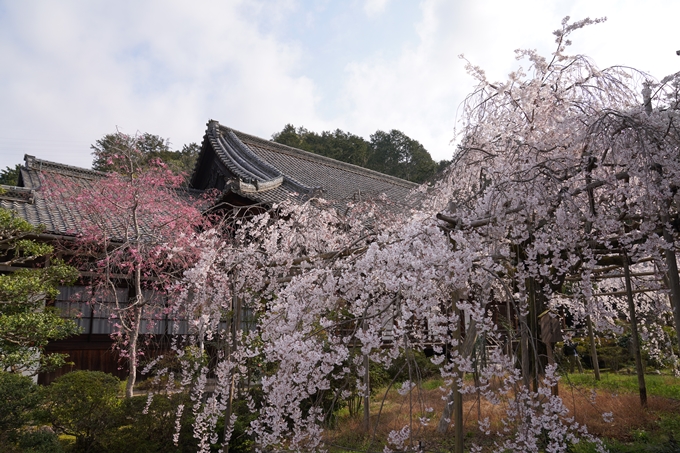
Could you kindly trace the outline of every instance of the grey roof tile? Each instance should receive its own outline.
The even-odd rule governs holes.
[[[405,207],[414,200],[410,195],[417,184],[370,170],[290,147],[224,127],[215,121],[209,121],[202,148],[191,183],[198,189],[183,189],[179,195],[198,201],[206,188],[216,188],[234,192],[256,203],[274,204],[289,200],[306,200],[312,197],[324,198],[338,208],[345,207],[348,201],[386,196],[389,201]],[[44,180],[54,184],[73,184],[91,186],[107,174],[96,171],[43,160],[25,155],[25,166],[20,170],[19,187],[3,186],[0,192],[0,206],[12,210],[32,224],[44,226],[46,234],[76,235],[84,217],[76,205],[49,198],[40,188]],[[219,177],[224,187],[218,187]]]
[[[215,155],[219,160],[217,166],[227,170],[222,172],[224,179],[228,181],[228,189],[255,202],[266,203],[280,202],[289,199],[304,199],[314,196],[326,199],[339,207],[350,200],[380,197],[383,193],[389,200],[397,202],[405,201],[417,184],[360,167],[270,141],[225,127],[214,121],[209,121],[200,158],[209,159],[208,155]],[[279,175],[283,176],[280,184],[265,185],[265,175],[272,181]],[[205,175],[194,174],[194,184],[200,184]]]
[[[27,155],[25,159],[25,166],[21,168],[19,184],[24,187],[0,186],[0,207],[13,211],[20,217],[35,226],[42,226],[45,233],[66,236],[74,236],[81,232],[81,227],[84,214],[72,203],[65,203],[60,199],[51,197],[41,190],[43,182],[51,184],[57,187],[64,185],[75,185],[87,187],[93,187],[101,177],[105,177],[106,173],[57,163],[38,159]],[[182,198],[199,200],[204,192],[192,189],[179,189],[179,194]]]

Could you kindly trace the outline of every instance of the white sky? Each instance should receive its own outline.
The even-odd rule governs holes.
[[[546,55],[553,50],[553,32],[567,14],[575,20],[607,16],[607,22],[574,33],[572,52],[590,55],[600,67],[621,64],[644,70],[659,78],[680,70],[680,57],[674,53],[680,48],[680,0],[395,0],[267,0],[229,1],[129,0],[108,1],[0,0],[0,169],[20,163],[26,153],[44,159],[86,167],[91,165],[90,143],[117,129],[127,133],[148,132],[169,138],[175,150],[190,142],[201,142],[207,121],[212,118],[227,126],[268,139],[288,122],[317,132],[339,128],[367,138],[377,130],[398,129],[422,143],[436,160],[450,158],[458,106],[474,84],[457,55],[464,53],[471,62],[484,68],[491,79],[502,80],[516,65],[514,48],[536,48]]]

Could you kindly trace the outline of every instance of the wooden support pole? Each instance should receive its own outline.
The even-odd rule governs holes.
[[[594,335],[591,315],[589,313],[587,317],[588,334],[591,352],[591,358],[594,370],[596,380],[599,381],[601,379]],[[592,183],[592,171],[596,165],[596,158],[588,152],[588,164],[586,168],[586,182],[588,185]],[[594,189],[590,187],[587,191],[590,212],[592,217],[598,216],[597,215],[594,193]],[[592,227],[592,222],[587,222],[585,226],[585,232],[590,235]]]
[[[527,288],[528,294],[529,314],[528,318],[529,348],[531,352],[528,356],[529,362],[529,371],[531,378],[532,390],[537,393],[539,389],[539,375],[542,371],[542,367],[539,358],[538,316],[539,312],[537,296],[536,281],[534,277],[529,277]]]
[[[587,319],[588,333],[590,345],[591,358],[593,366],[596,381],[602,380],[601,379],[595,339],[592,320],[591,315],[587,315]]]
[[[667,248],[665,251],[665,258],[667,271],[666,278],[670,292],[669,297],[671,302],[675,326],[678,344],[680,347],[680,277],[679,277],[675,251],[673,248]],[[673,247],[674,240],[665,223],[669,221],[667,214],[661,219],[664,221],[663,236],[669,247]]]
[[[526,315],[521,313],[521,307],[519,316],[520,324],[520,331],[521,335],[520,340],[521,368],[524,386],[528,389],[530,388],[530,369],[529,346],[529,332]]]
[[[640,402],[642,407],[647,407],[647,397],[644,371],[641,356],[638,332],[635,306],[632,289],[628,259],[627,255],[623,255],[623,264],[625,276],[625,281],[630,315],[631,327],[632,332],[631,333],[633,348],[633,353],[635,358],[637,375],[639,388]]]
[[[458,364],[453,363],[453,381],[451,391],[439,422],[438,431],[441,434],[446,434],[452,418],[454,423],[454,433],[455,437],[454,446],[454,453],[464,453],[464,432],[463,405],[462,396],[459,381],[462,382],[464,372],[460,370]],[[464,342],[462,338],[461,328],[461,322],[462,314],[457,306],[460,296],[460,292],[456,291],[452,294],[452,309],[458,319],[457,328],[451,332],[453,340],[457,342],[457,349],[461,357],[468,357],[472,351],[477,335],[476,328],[473,321],[470,325]]]
[[[224,419],[224,436],[225,438],[222,450],[222,453],[228,453],[230,440],[227,440],[226,437],[229,431],[229,423],[233,409],[233,393],[230,388],[230,393],[228,397],[227,404],[225,410]],[[226,351],[228,357],[231,353],[229,342],[227,342]]]
[[[370,364],[369,355],[365,353],[364,358],[364,379],[365,391],[363,399],[363,427],[366,433],[369,433],[370,429]],[[363,320],[363,329],[366,330],[367,329],[366,320]]]
[[[454,453],[464,453],[464,430],[463,407],[462,395],[460,387],[463,376],[457,364],[454,368],[455,372],[453,381],[452,390],[455,396],[453,403],[453,412],[455,436]],[[458,341],[459,347],[462,346],[460,321],[458,327],[454,332],[454,338]],[[455,303],[454,305],[454,309],[459,319],[463,316]]]
[[[227,340],[226,349],[227,347],[226,355],[228,359],[235,353],[238,342],[237,334],[240,326],[241,310],[241,300],[237,295],[235,285],[232,285],[232,310],[230,326],[230,339]],[[226,436],[229,431],[230,422],[233,412],[233,408],[236,384],[235,367],[231,372],[229,392],[227,403],[225,410],[224,431],[225,440],[222,453],[229,453],[229,441],[226,441]]]

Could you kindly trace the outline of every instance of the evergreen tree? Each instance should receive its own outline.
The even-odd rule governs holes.
[[[23,268],[9,274],[0,275],[0,371],[35,374],[62,366],[66,363],[66,356],[62,354],[45,354],[43,350],[49,341],[62,339],[80,332],[75,322],[61,318],[55,310],[44,305],[58,294],[58,286],[72,284],[79,275],[75,269],[57,261],[41,268]],[[37,232],[35,228],[6,209],[0,209],[0,244],[4,247],[0,251],[0,263],[6,266],[33,263],[51,254],[53,250],[52,246],[27,239],[26,237]]]
[[[0,184],[4,185],[15,186],[18,184],[18,180],[20,172],[21,164],[16,164],[14,168],[8,166],[4,170],[0,170]]]
[[[428,151],[417,141],[406,136],[403,132],[394,129],[389,132],[378,131],[371,135],[371,155],[367,167],[380,172],[418,183],[422,183],[437,173],[438,165],[431,157]]]
[[[201,147],[195,143],[185,144],[180,152],[171,150],[169,141],[157,135],[147,133],[131,136],[119,133],[114,133],[106,135],[91,145],[94,157],[93,162],[93,169],[106,172],[119,170],[116,161],[120,160],[120,156],[128,154],[128,150],[134,145],[136,149],[134,167],[138,169],[147,168],[160,159],[175,175],[183,175],[186,181],[192,174]]]
[[[394,130],[388,132],[378,131],[372,135],[370,142],[354,134],[337,129],[333,132],[325,131],[320,134],[310,131],[303,127],[296,128],[291,124],[287,124],[281,132],[275,133],[272,137],[273,141],[279,143],[387,174],[418,183],[424,182],[433,177],[451,162],[443,161],[439,164],[432,159],[428,151],[417,141],[408,137],[402,131]]]

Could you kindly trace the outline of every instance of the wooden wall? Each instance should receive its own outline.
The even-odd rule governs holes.
[[[65,353],[69,356],[67,361],[75,363],[63,367],[53,372],[39,374],[38,383],[44,385],[48,384],[58,377],[71,371],[82,370],[100,371],[112,374],[124,380],[127,375],[126,360],[119,360],[119,354],[113,349],[113,341],[109,335],[85,334],[72,337],[65,340],[51,342],[45,350],[50,353]]]

